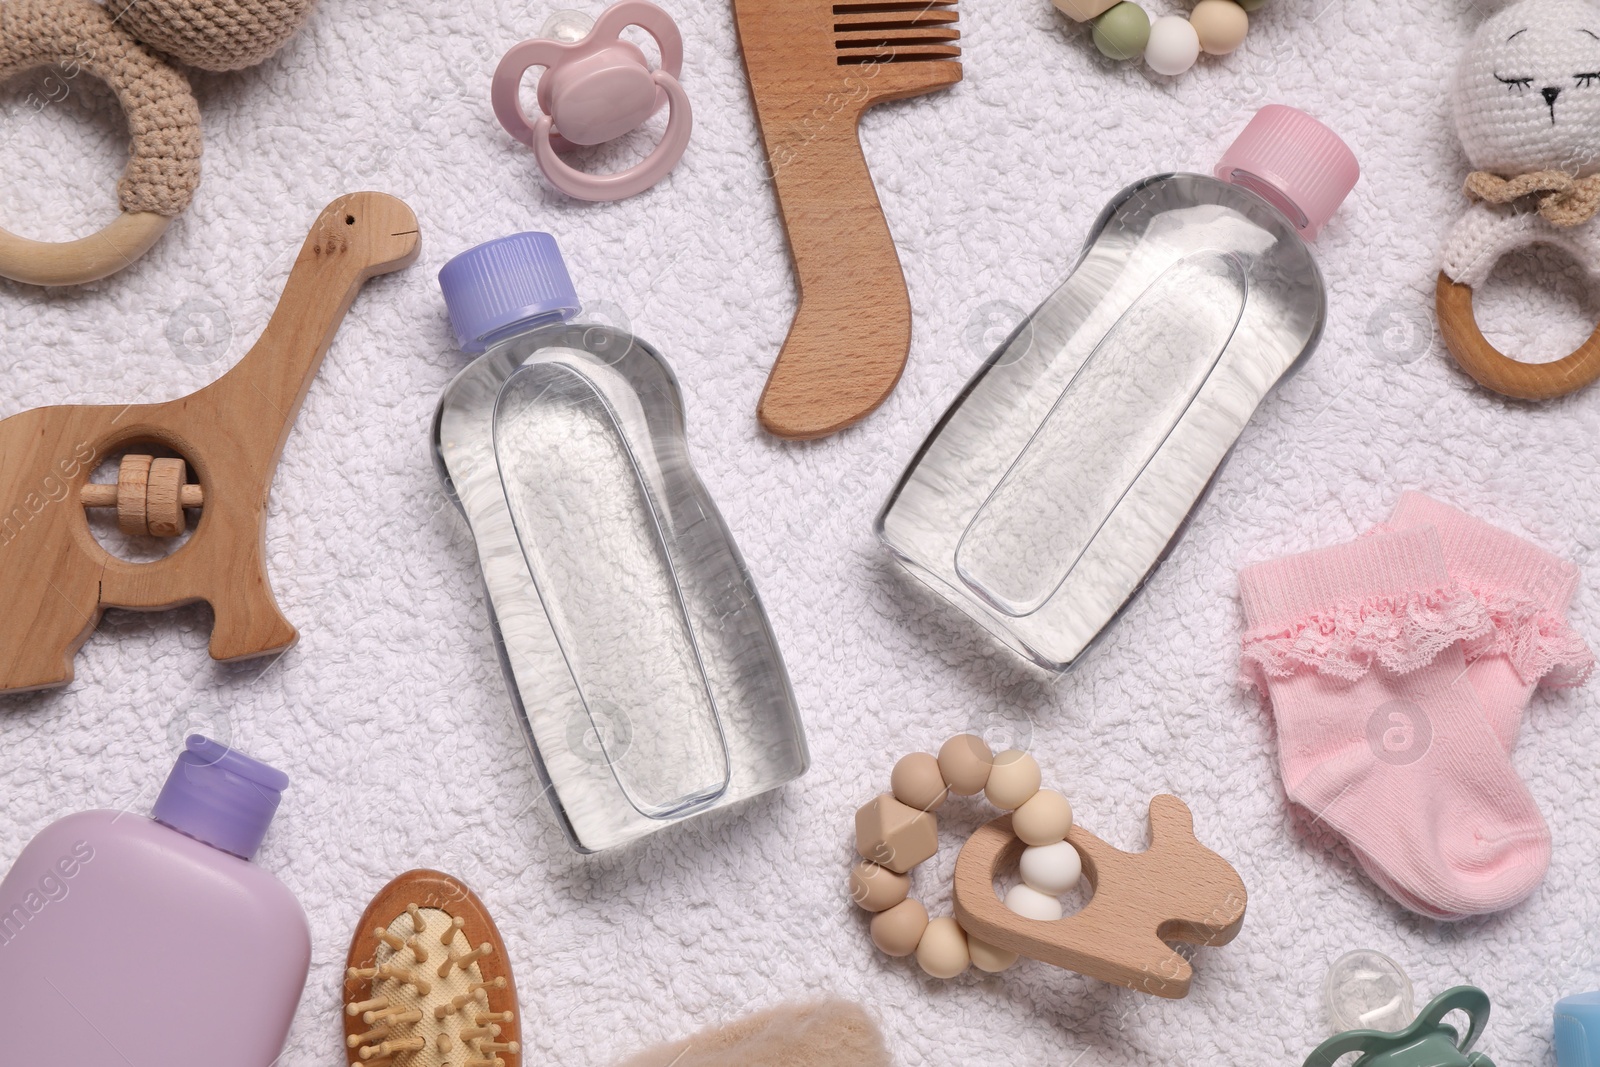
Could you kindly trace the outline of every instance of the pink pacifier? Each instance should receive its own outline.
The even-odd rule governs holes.
[[[610,201],[632,196],[654,185],[680,161],[693,127],[691,106],[679,82],[683,53],[682,37],[670,15],[647,0],[622,0],[606,9],[584,35],[579,13],[559,13],[545,27],[547,35],[515,45],[502,59],[492,81],[492,102],[497,119],[510,135],[532,147],[541,169],[554,186],[572,197],[592,201]],[[625,171],[600,175],[582,172],[565,163],[556,153],[612,140],[638,127],[664,106],[670,106],[668,125],[660,142],[647,158]],[[526,70],[536,66],[546,67],[537,84],[537,100],[543,114],[531,125],[519,102],[519,87]],[[660,68],[651,72],[642,50],[618,36],[629,25],[640,26],[656,40],[661,56]]]

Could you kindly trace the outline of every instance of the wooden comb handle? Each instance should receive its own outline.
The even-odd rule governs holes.
[[[799,303],[794,321],[768,379],[758,407],[759,420],[768,431],[780,437],[800,439],[825,436],[859,421],[881,404],[897,384],[908,357],[911,334],[911,310],[901,266],[857,137],[857,116],[844,113],[811,130],[790,126],[805,139],[766,138],[777,196],[797,274]]]

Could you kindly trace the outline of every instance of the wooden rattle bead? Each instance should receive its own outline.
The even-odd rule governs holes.
[[[1076,848],[1066,840],[1052,844],[1025,848],[1020,859],[1020,872],[1024,883],[1033,889],[1050,896],[1057,897],[1074,889],[1081,883],[1082,861]]]
[[[853,867],[849,879],[849,888],[852,901],[868,912],[882,912],[898,904],[907,898],[911,881],[908,875],[896,873],[869,861],[862,861]]]
[[[153,459],[149,469],[146,504],[148,530],[153,537],[180,537],[186,529],[186,519],[181,498],[181,491],[186,479],[186,463],[180,458],[161,457]]]
[[[909,955],[916,950],[929,924],[926,908],[915,899],[908,899],[874,916],[870,926],[870,936],[877,948],[889,956],[900,957]]]
[[[994,947],[968,935],[967,943],[972,965],[987,973],[999,973],[1013,966],[1019,960],[1019,953]]]
[[[1058,791],[1041,789],[1016,809],[1012,819],[1013,832],[1028,846],[1046,846],[1061,842],[1072,828],[1073,812],[1069,801]]]
[[[996,755],[986,785],[986,796],[991,803],[1003,810],[1013,810],[1020,807],[1039,791],[1042,779],[1041,771],[1037,761],[1030,755],[1017,749],[1010,749]]]
[[[1249,26],[1249,17],[1244,7],[1234,0],[1200,0],[1191,13],[1189,20],[1197,35],[1202,51],[1212,55],[1226,55],[1236,50],[1246,37]]]
[[[1013,887],[1007,893],[1004,899],[1005,906],[1013,912],[1026,918],[1041,921],[1054,921],[1062,918],[1063,909],[1059,899],[1022,883]]]
[[[149,534],[147,506],[147,486],[153,458],[147,455],[125,454],[120,462],[117,486],[117,514],[119,531],[131,536],[145,536]]]
[[[942,745],[937,761],[943,778],[952,793],[962,796],[971,796],[983,791],[989,777],[994,757],[991,749],[983,739],[971,734],[962,734],[951,738]]]
[[[908,806],[888,795],[881,795],[858,810],[856,820],[858,854],[900,875],[934,855],[938,850],[937,823],[933,815]]]
[[[924,811],[935,811],[945,803],[949,790],[942,775],[938,761],[932,754],[918,751],[904,757],[895,765],[891,777],[891,790],[896,799],[909,806]]]
[[[965,971],[972,962],[966,935],[954,918],[944,916],[933,920],[928,924],[916,948],[917,962],[926,973],[933,977],[947,979],[956,977]]]

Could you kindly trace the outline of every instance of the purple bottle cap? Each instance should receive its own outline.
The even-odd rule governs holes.
[[[560,321],[576,315],[580,307],[575,291],[554,238],[545,232],[522,232],[477,245],[449,260],[437,275],[457,340],[465,351],[478,353],[504,338],[543,321]]]
[[[1352,190],[1359,178],[1359,165],[1351,149],[1332,130],[1308,114],[1281,104],[1262,107],[1216,165],[1215,174],[1219,179],[1249,189],[1270,202],[1290,220],[1307,240],[1313,239]]]
[[[207,844],[247,860],[256,854],[290,779],[283,772],[200,735],[190,735],[151,812],[156,821]]]

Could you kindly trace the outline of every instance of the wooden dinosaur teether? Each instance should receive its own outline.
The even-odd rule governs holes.
[[[1232,940],[1241,928],[1247,904],[1246,888],[1232,865],[1196,841],[1190,809],[1177,797],[1159,794],[1150,803],[1151,844],[1144,853],[1125,853],[1076,825],[1066,837],[1082,857],[1084,874],[1095,892],[1081,911],[1052,921],[1030,920],[1008,909],[995,895],[995,878],[1019,858],[1025,845],[1012,831],[1012,814],[997,818],[974,832],[957,859],[952,902],[958,923],[972,937],[990,945],[1115,984],[1173,1000],[1188,995],[1192,976],[1191,964],[1164,942],[1174,940],[1199,945],[1222,945]]]
[[[0,692],[64,685],[73,679],[73,657],[108,607],[162,610],[198,601],[210,603],[215,617],[209,652],[217,660],[243,659],[282,650],[298,637],[274,600],[264,566],[264,521],[273,472],[299,407],[346,312],[367,279],[408,266],[420,252],[416,218],[404,203],[383,193],[363,192],[340,197],[321,212],[297,257],[275,311],[260,338],[240,362],[215,382],[187,396],[160,404],[38,407],[0,421],[0,657]],[[116,506],[122,530],[175,536],[184,530],[184,507],[204,508],[188,542],[157,562],[132,563],[110,555],[90,533],[83,506]],[[168,448],[182,459],[125,456],[116,487],[85,484],[93,467],[116,451],[143,444]],[[199,484],[187,482],[191,467]]]
[[[349,949],[344,995],[344,1040],[351,1067],[369,1063],[410,1067],[520,1067],[521,1050],[517,995],[504,943],[484,905],[467,886],[444,872],[415,869],[397,877],[380,890],[363,914]]]

